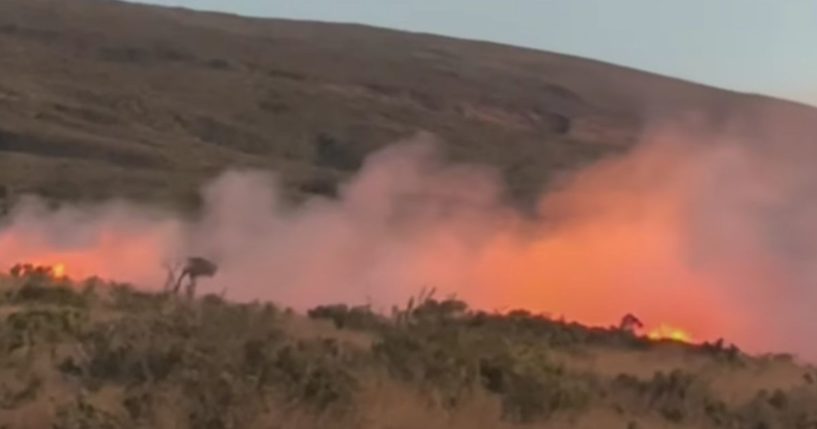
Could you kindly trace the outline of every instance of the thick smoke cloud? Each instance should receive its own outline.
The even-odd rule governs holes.
[[[542,196],[537,217],[522,215],[502,204],[502,185],[496,173],[488,168],[442,163],[429,136],[398,143],[370,157],[356,177],[343,185],[337,199],[315,197],[297,207],[283,202],[272,173],[232,170],[203,188],[205,207],[199,219],[189,220],[124,202],[49,211],[33,198],[18,205],[0,232],[0,265],[6,267],[16,262],[66,263],[69,273],[79,276],[95,274],[158,289],[164,281],[163,262],[191,254],[207,256],[220,264],[219,275],[201,284],[205,292],[222,293],[236,300],[272,300],[301,309],[331,302],[370,303],[381,310],[403,302],[425,286],[434,286],[443,294],[455,294],[475,307],[493,310],[524,308],[590,324],[613,325],[627,312],[634,312],[649,326],[665,323],[684,328],[700,340],[723,337],[753,351],[790,351],[817,358],[817,347],[807,340],[817,334],[817,320],[810,315],[817,298],[817,171],[812,167],[817,155],[802,122],[774,112],[757,112],[749,121],[717,123],[717,134],[695,120],[656,127],[646,132],[640,144],[628,154],[602,161],[575,174],[565,185]]]

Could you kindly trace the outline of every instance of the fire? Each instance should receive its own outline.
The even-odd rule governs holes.
[[[17,264],[9,270],[10,274],[15,277],[22,277],[34,275],[38,275],[48,277],[57,280],[61,280],[68,279],[66,265],[62,263],[58,263],[51,265],[24,263],[26,264]]]
[[[59,279],[67,277],[65,264],[61,263],[54,264],[56,265],[51,266],[51,270],[53,277]]]
[[[648,338],[654,341],[668,340],[687,343],[693,342],[693,336],[684,330],[664,324],[661,325],[651,330],[647,335]]]
[[[385,308],[416,292],[419,286],[431,283],[482,310],[522,308],[534,312],[557,314],[589,326],[610,326],[627,310],[649,322],[643,338],[688,343],[726,337],[749,350],[792,349],[804,352],[803,340],[814,326],[808,323],[808,285],[816,275],[811,266],[790,266],[791,251],[801,251],[800,241],[789,243],[789,229],[776,228],[777,202],[799,201],[799,193],[776,195],[773,181],[743,188],[758,170],[752,161],[744,170],[742,153],[733,154],[731,144],[710,154],[710,144],[695,144],[669,133],[621,158],[612,158],[573,175],[542,198],[534,216],[519,216],[514,208],[505,206],[500,184],[489,183],[469,167],[446,169],[421,153],[392,151],[374,156],[335,199],[320,199],[295,207],[282,200],[266,175],[230,173],[205,187],[200,217],[184,217],[130,204],[107,204],[97,207],[65,207],[56,211],[24,206],[0,230],[0,270],[19,260],[49,262],[56,276],[69,274],[76,279],[97,276],[157,290],[165,281],[163,263],[191,250],[220,255],[222,271],[215,288],[229,288],[230,297],[241,301],[270,300],[301,310],[329,303],[369,301]],[[817,229],[809,216],[803,218],[803,234],[808,239]],[[723,191],[723,179],[733,180],[742,192]],[[788,238],[767,242],[780,233]],[[802,251],[817,251],[805,242]]]

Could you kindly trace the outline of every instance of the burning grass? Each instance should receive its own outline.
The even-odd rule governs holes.
[[[669,340],[688,343],[692,343],[694,341],[692,335],[682,329],[673,327],[665,324],[661,324],[656,328],[650,331],[647,335],[649,339],[658,341],[665,340]]]
[[[689,427],[800,427],[817,422],[817,372],[786,359],[752,358],[720,343],[699,345],[651,340],[619,328],[590,328],[520,311],[498,314],[475,311],[456,300],[433,300],[429,295],[386,316],[364,307],[323,306],[303,316],[268,303],[236,304],[211,295],[192,300],[134,290],[127,286],[91,280],[79,283],[59,278],[52,270],[22,269],[2,280],[0,340],[0,427],[102,428],[282,428],[287,427],[410,428],[417,427],[480,428],[528,425],[547,427],[655,427],[668,424]]]
[[[12,277],[27,277],[36,276],[48,278],[55,280],[67,279],[67,276],[65,264],[59,263],[52,265],[46,265],[26,263],[21,263],[12,267],[9,272]]]

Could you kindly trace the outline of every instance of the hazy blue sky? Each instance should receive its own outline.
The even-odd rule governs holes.
[[[817,104],[817,0],[143,0],[151,2],[200,9],[218,10],[250,15],[358,23],[501,42],[588,57],[737,90],[774,95]]]

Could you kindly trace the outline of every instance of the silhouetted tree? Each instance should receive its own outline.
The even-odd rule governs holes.
[[[182,284],[183,279],[187,276],[188,280],[186,290],[186,296],[191,299],[195,294],[196,282],[199,277],[213,277],[219,269],[216,264],[202,257],[192,257],[187,260],[186,265],[177,279],[173,291],[174,294],[178,294]]]
[[[621,320],[619,325],[619,329],[626,331],[633,332],[638,329],[642,329],[644,326],[643,324],[637,317],[630,313],[627,313]]]

